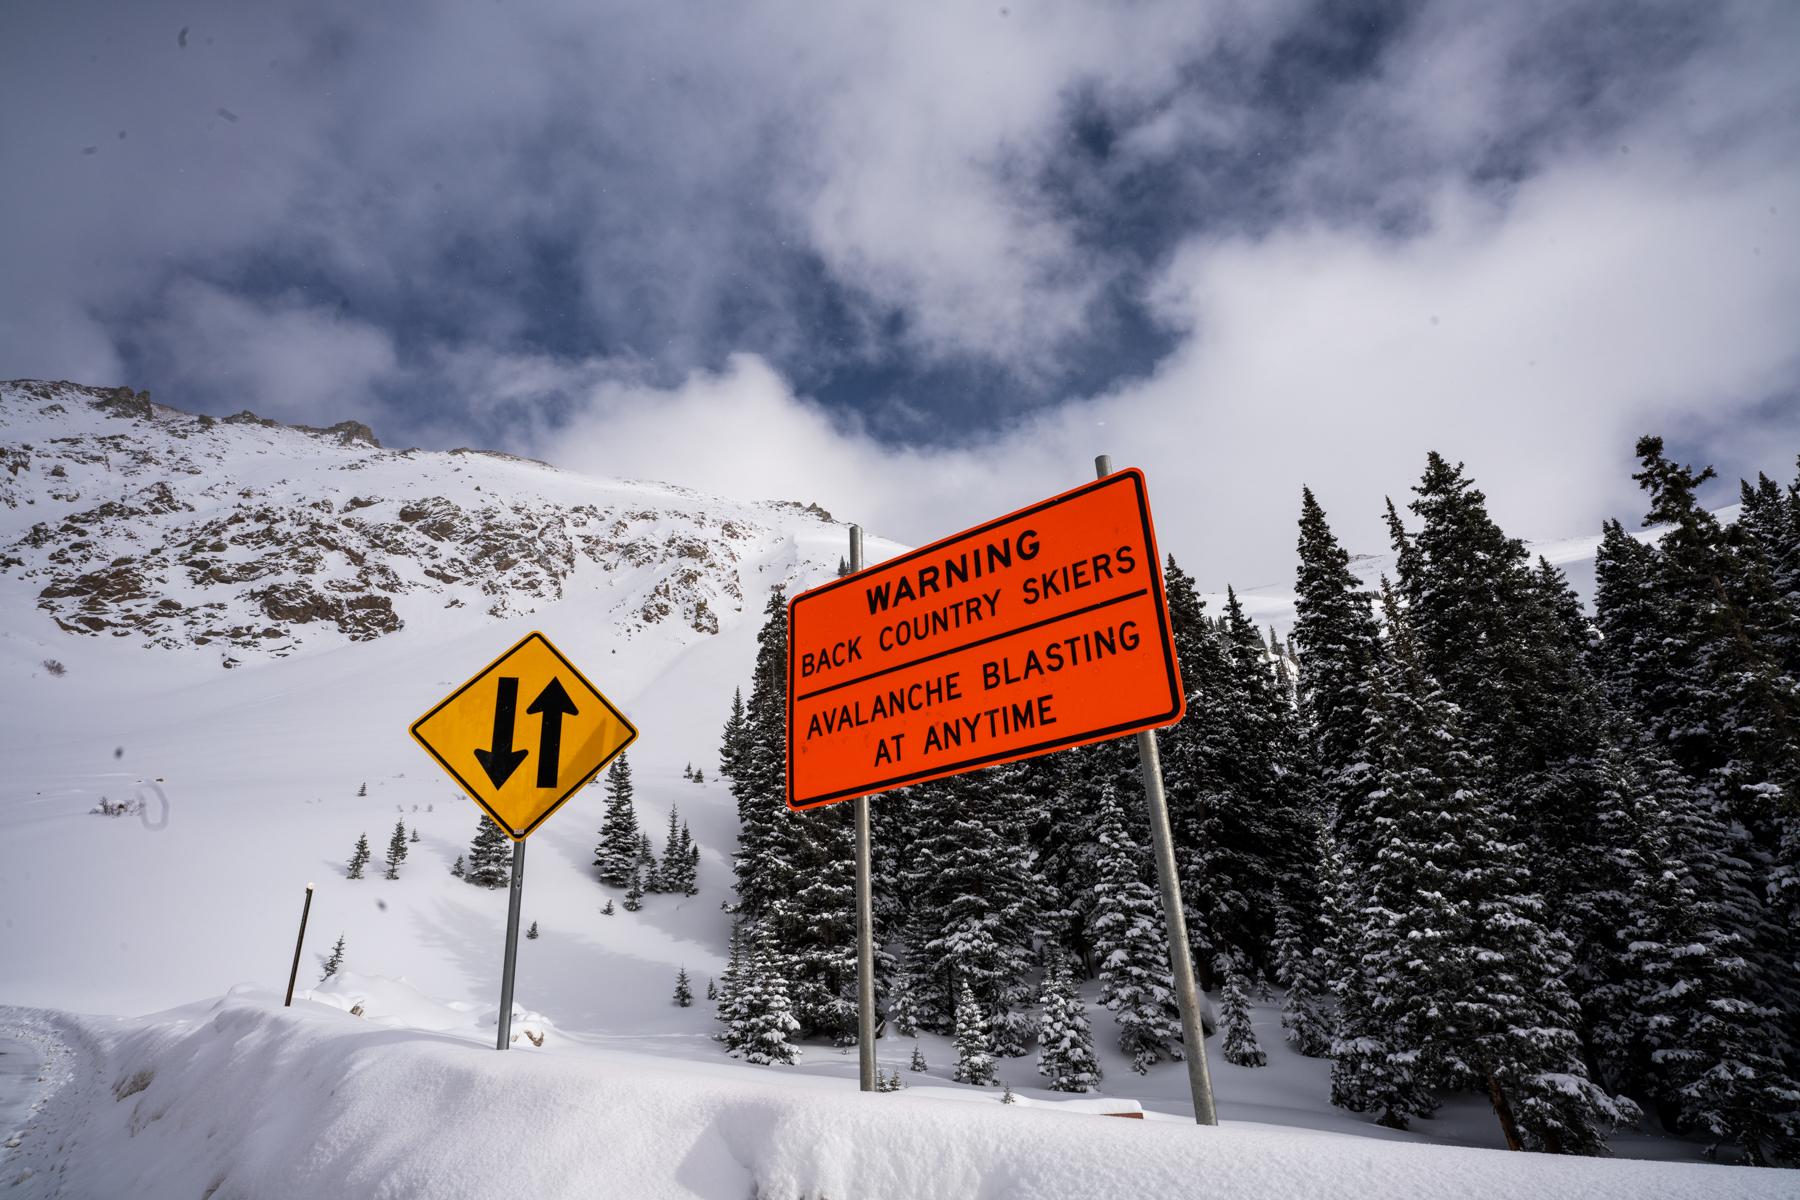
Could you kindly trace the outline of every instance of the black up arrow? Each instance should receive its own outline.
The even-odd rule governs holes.
[[[513,750],[513,738],[519,680],[515,677],[499,677],[495,708],[491,750],[477,749],[473,752],[495,788],[502,787],[530,752],[524,749]]]
[[[536,786],[540,788],[554,788],[558,785],[561,724],[564,715],[573,716],[578,714],[578,710],[557,678],[553,677],[527,709],[528,714],[542,714],[542,721]]]

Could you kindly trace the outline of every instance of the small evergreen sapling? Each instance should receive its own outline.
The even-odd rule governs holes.
[[[527,931],[526,937],[531,940],[537,940],[540,936],[538,924],[534,919]]]
[[[456,859],[451,869],[451,873],[454,877],[461,878],[465,877],[464,855],[459,854]]]
[[[984,1086],[993,1083],[995,1074],[993,1059],[990,1050],[987,1023],[968,986],[965,982],[959,989],[955,1015],[958,1062],[953,1075],[955,1081]]]
[[[384,877],[389,880],[397,880],[399,867],[406,857],[407,851],[406,829],[403,821],[397,822],[387,851],[386,870]]]
[[[409,842],[415,844],[421,842],[422,838],[415,824],[410,831]]]
[[[360,785],[356,794],[359,799],[367,796],[367,786],[365,781]]]
[[[359,880],[364,878],[364,869],[372,856],[365,831],[359,838],[348,865],[348,879]]]
[[[343,965],[345,950],[345,937],[341,932],[330,954],[323,965],[323,973],[320,980],[321,984],[338,972]]]
[[[915,1072],[924,1072],[928,1070],[928,1065],[919,1045],[915,1041],[908,1069]]]
[[[624,909],[629,912],[636,912],[641,909],[644,892],[641,867],[634,867],[630,876],[628,889],[623,904]]]
[[[1225,973],[1222,1019],[1224,1034],[1223,1054],[1227,1062],[1244,1067],[1262,1067],[1267,1065],[1267,1060],[1257,1041],[1251,1022],[1248,997],[1241,972],[1235,964],[1228,964]]]
[[[1003,1091],[999,1101],[1003,1104],[1011,1105],[1017,1103],[1017,1099],[1010,1086],[1009,1082],[1003,1084]]]
[[[706,991],[706,998],[710,1001],[716,1001],[718,997],[717,985],[715,979],[709,979]]]
[[[899,1071],[896,1069],[889,1073],[877,1072],[876,1091],[886,1093],[900,1091],[904,1086]]]
[[[679,969],[673,997],[676,1006],[685,1008],[692,1006],[693,998],[688,975],[684,966]]]

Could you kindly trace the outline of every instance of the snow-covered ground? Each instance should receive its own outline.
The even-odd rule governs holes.
[[[954,1054],[945,1039],[921,1037],[928,1073],[906,1072],[912,1042],[883,1043],[880,1058],[913,1085],[901,1095],[858,1096],[854,1056],[809,1044],[797,1068],[751,1068],[723,1057],[705,987],[724,967],[735,811],[713,774],[733,687],[747,682],[768,587],[823,582],[845,550],[845,527],[799,505],[744,504],[651,484],[597,481],[498,456],[383,451],[358,440],[247,423],[206,427],[171,409],[99,411],[86,394],[0,389],[0,620],[0,1005],[0,1096],[0,1178],[23,1196],[529,1195],[731,1196],[1378,1195],[1655,1196],[1800,1194],[1795,1177],[1690,1163],[1576,1162],[1494,1152],[1500,1131],[1483,1104],[1462,1100],[1403,1134],[1328,1105],[1327,1064],[1288,1052],[1269,1006],[1256,1014],[1269,1068],[1214,1065],[1223,1128],[1194,1128],[1179,1064],[1134,1075],[1092,1011],[1105,1077],[1099,1099],[1148,1111],[1145,1122],[1097,1117],[1038,1088],[1033,1058],[1002,1060],[999,1073],[1024,1103],[948,1082]],[[603,793],[597,786],[574,798],[530,840],[523,916],[542,936],[521,942],[518,976],[518,1050],[492,1050],[506,899],[449,874],[476,829],[476,810],[406,735],[409,722],[531,628],[543,630],[642,730],[632,754],[640,821],[657,844],[675,808],[702,847],[698,896],[653,895],[633,914],[590,871]],[[305,884],[317,887],[295,1009],[278,1013]],[[1623,1157],[1691,1161],[1698,1145],[1645,1133],[1617,1139]],[[396,881],[382,880],[378,861],[396,820],[420,833]],[[371,631],[348,614],[339,598],[383,598],[399,628]],[[345,862],[364,832],[378,857],[366,880],[345,879]],[[341,933],[346,973],[316,991],[322,958]],[[677,970],[686,967],[698,999],[689,1009],[671,1003]],[[143,802],[124,816],[94,815],[100,800]],[[206,607],[206,623],[159,615]]]
[[[860,1095],[833,1079],[796,1075],[774,1085],[764,1073],[578,1041],[562,1050],[502,1054],[459,1032],[388,1028],[304,1000],[284,1011],[277,995],[238,994],[133,1022],[14,1011],[7,1017],[58,1050],[59,1086],[5,1171],[25,1195],[267,1197],[724,1197],[1055,1198],[1213,1196],[1235,1198],[1619,1197],[1634,1200],[1792,1196],[1792,1174],[1700,1165],[1588,1160],[1399,1144],[1236,1122],[1209,1130],[1182,1121],[1121,1120],[1071,1108],[1001,1104],[995,1092]]]

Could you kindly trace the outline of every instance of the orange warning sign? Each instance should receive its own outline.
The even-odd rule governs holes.
[[[803,809],[1178,722],[1184,703],[1143,473],[1130,468],[794,597],[789,606],[788,717],[788,804]]]

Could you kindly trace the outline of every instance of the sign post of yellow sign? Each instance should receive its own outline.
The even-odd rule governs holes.
[[[412,735],[511,839],[522,840],[638,736],[635,726],[540,633],[531,633],[411,725]]]
[[[636,727],[540,633],[532,632],[411,725],[411,735],[514,842],[497,1047],[508,1048],[523,880],[526,839],[559,807],[638,737]]]

